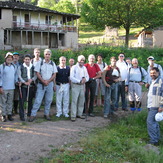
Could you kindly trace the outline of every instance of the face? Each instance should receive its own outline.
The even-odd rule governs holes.
[[[13,60],[14,62],[18,62],[19,58],[19,55],[13,55]]]
[[[159,73],[155,70],[151,70],[150,73],[151,78],[154,80],[159,76]]]
[[[31,59],[29,57],[25,57],[24,59],[24,63],[29,66],[30,64]]]
[[[89,57],[88,61],[91,63],[94,63],[95,59],[94,56],[90,56],[92,57]]]
[[[100,63],[102,61],[102,57],[100,56],[98,56],[97,59]]]
[[[74,65],[74,59],[70,59],[69,61],[69,65],[72,66]]]
[[[129,64],[131,64],[131,60],[127,59],[126,62]]]
[[[13,61],[13,57],[11,56],[9,56],[6,58],[6,62],[7,64],[11,64]]]
[[[40,56],[40,51],[38,50],[34,50],[34,56],[37,58],[41,57]]]
[[[116,66],[116,60],[115,59],[111,59],[111,66]]]
[[[138,62],[137,59],[133,59],[132,62],[133,67],[137,67],[138,66]]]
[[[51,56],[51,53],[49,51],[45,51],[44,54],[45,61],[46,60],[50,60]]]
[[[66,65],[66,59],[63,57],[61,57],[60,60],[60,65]]]
[[[154,61],[150,59],[148,61],[149,65],[153,65]]]
[[[80,59],[82,60],[78,61],[80,67],[81,65],[81,68],[84,64],[85,60],[84,59]]]
[[[119,57],[119,60],[123,61],[125,57],[124,58],[124,54],[119,54],[118,59]]]

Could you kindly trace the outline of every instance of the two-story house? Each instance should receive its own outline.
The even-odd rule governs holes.
[[[13,49],[15,50],[25,48],[29,49],[38,47],[43,49],[46,48],[59,48],[59,49],[69,48],[78,49],[78,34],[76,24],[77,19],[81,16],[74,14],[63,13],[56,11],[38,7],[33,5],[17,1],[18,0],[10,0],[6,1],[2,0],[4,1],[0,1],[0,49]]]

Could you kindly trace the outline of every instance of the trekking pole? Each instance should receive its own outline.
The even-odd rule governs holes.
[[[19,90],[21,101],[22,99],[22,95],[21,86],[19,84]]]
[[[29,93],[30,85],[28,85],[27,88],[27,95],[26,102],[27,100],[26,105],[25,114],[24,118],[25,116],[25,121],[27,121],[27,115],[28,109],[29,103],[28,105],[29,99]]]

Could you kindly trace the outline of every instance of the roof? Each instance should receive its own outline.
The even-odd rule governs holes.
[[[26,3],[22,2],[4,1],[0,1],[0,8],[6,9],[19,10],[23,10],[37,12],[43,12],[56,14],[65,16],[72,17],[76,19],[80,18],[80,15],[67,13],[59,12],[57,11],[44,8],[43,8],[36,6]]]

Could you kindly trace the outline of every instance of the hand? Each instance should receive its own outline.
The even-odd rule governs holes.
[[[4,93],[3,88],[0,88],[0,94],[3,94]]]
[[[105,84],[107,85],[105,86],[109,88],[111,86],[109,84]]]
[[[158,110],[158,112],[162,112],[163,110],[163,108],[160,107]]]
[[[19,88],[22,84],[21,82],[18,82],[18,83]]]
[[[46,86],[49,84],[49,80],[44,80],[43,84]]]
[[[81,83],[81,84],[85,84],[86,83],[86,79],[84,78],[82,78]]]
[[[148,83],[146,83],[145,86],[147,88],[149,88],[150,84]]]
[[[139,82],[139,85],[142,85],[140,86],[144,85],[144,82]]]
[[[56,85],[54,85],[53,90],[55,93],[56,89]]]
[[[125,86],[125,92],[128,92],[128,86]]]
[[[118,79],[113,80],[117,83],[118,81],[119,83],[119,79]]]
[[[32,79],[30,79],[27,81],[31,84],[32,83]]]

